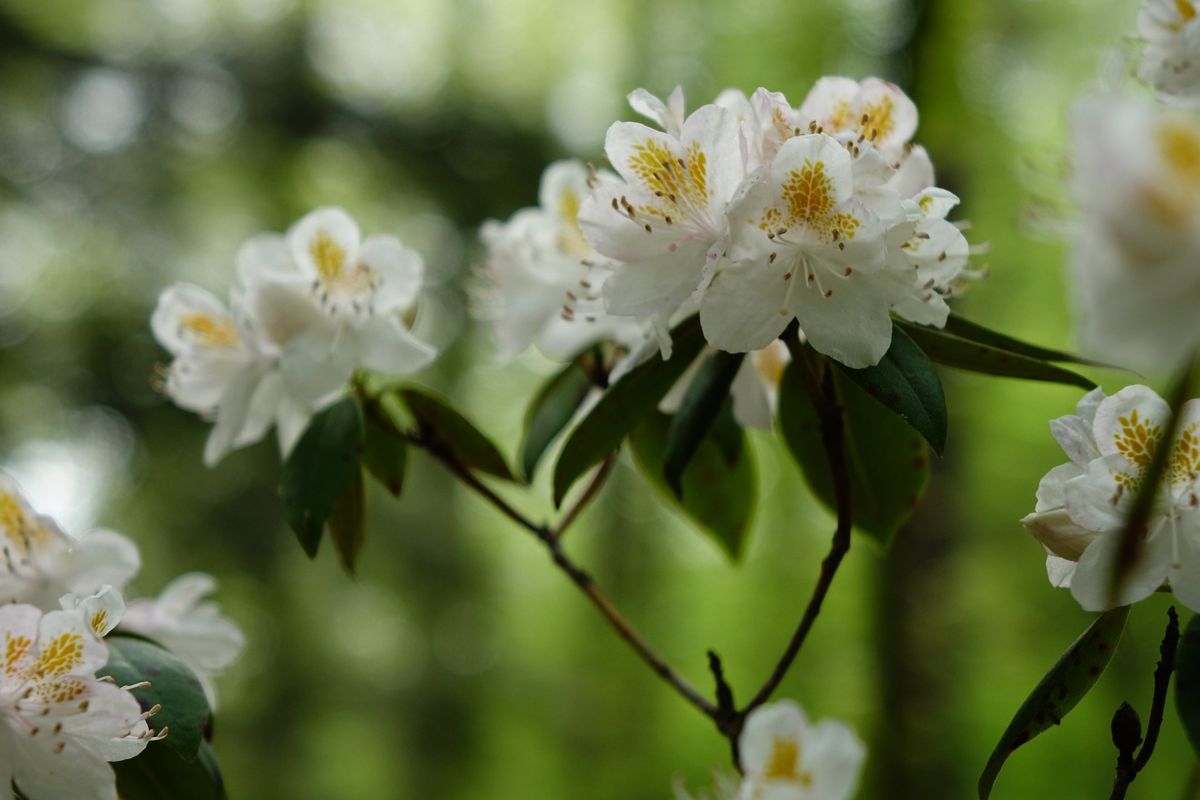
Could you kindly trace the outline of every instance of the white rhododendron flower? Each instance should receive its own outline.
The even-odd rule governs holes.
[[[0,552],[4,558],[0,565],[0,603],[28,603],[47,611],[59,608],[59,599],[66,594],[92,595],[106,585],[122,589],[141,566],[137,548],[129,539],[113,531],[95,530],[76,540],[65,534],[52,519],[37,514],[21,494],[16,482],[0,471]]]
[[[14,785],[29,800],[117,800],[114,772],[108,763],[136,757],[155,735],[146,722],[148,716],[128,689],[95,678],[95,672],[108,662],[108,648],[88,623],[81,609],[44,612],[26,603],[0,606],[0,630],[5,656],[0,665],[0,786]]]
[[[811,725],[803,710],[793,702],[783,701],[755,709],[747,719],[739,741],[744,778],[738,800],[848,800],[857,790],[866,753],[864,745],[846,723],[827,718]]]
[[[125,614],[126,606],[123,595],[111,586],[104,586],[101,590],[91,595],[85,596],[69,593],[60,598],[60,604],[63,610],[80,609],[83,613],[85,619],[97,635],[103,638],[120,624]]]
[[[1166,97],[1177,98],[1200,98],[1200,21],[1197,17],[1198,7],[1194,0],[1145,0],[1139,12],[1137,22],[1138,34],[1147,42],[1138,68],[1138,77],[1152,86]]]
[[[579,223],[587,239],[599,253],[619,263],[603,288],[606,310],[615,315],[640,317],[651,321],[662,341],[664,354],[670,352],[666,329],[680,307],[707,284],[728,244],[727,206],[745,175],[736,115],[716,105],[706,105],[687,116],[677,134],[655,130],[639,123],[619,122],[610,127],[606,138],[605,153],[621,178],[597,175],[591,193],[580,208]]]
[[[584,237],[578,221],[579,207],[590,190],[591,178],[587,167],[577,160],[552,162],[542,174],[538,206],[517,211],[507,222],[486,221],[479,232],[486,249],[486,259],[475,286],[477,313],[488,321],[502,356],[512,357],[534,343],[544,354],[562,361],[572,357],[588,345],[608,338],[630,347],[644,339],[643,326],[628,317],[612,317],[603,309],[602,288],[614,265],[594,250]]]
[[[216,582],[209,574],[189,573],[176,578],[154,600],[144,599],[129,603],[121,623],[122,628],[147,636],[162,644],[187,664],[200,680],[211,706],[217,706],[213,677],[234,663],[244,650],[245,638],[238,626],[222,614],[215,603],[203,599],[215,590]]]
[[[393,374],[408,374],[430,364],[437,352],[409,332],[422,281],[423,264],[419,256],[392,236],[362,236],[356,223],[340,208],[320,208],[304,217],[284,236],[266,234],[248,240],[237,253],[238,280],[231,311],[205,291],[182,285],[170,287],[161,296],[151,325],[157,338],[176,358],[168,368],[164,390],[179,406],[216,418],[205,452],[205,462],[212,466],[233,449],[258,441],[274,424],[282,454],[288,454],[312,415],[335,400],[358,367]]]
[[[1074,190],[1082,217],[1071,257],[1078,306],[1081,344],[1088,352],[1137,368],[1169,368],[1191,355],[1200,345],[1200,271],[1195,268],[1200,259],[1200,121],[1191,115],[1138,99],[1114,95],[1093,95],[1081,100],[1074,112]]]
[[[1084,609],[1095,611],[1135,602],[1168,585],[1183,604],[1200,611],[1200,400],[1190,400],[1182,407],[1179,433],[1172,443],[1161,441],[1172,413],[1166,402],[1149,388],[1135,384],[1109,397],[1094,391],[1081,401],[1077,414],[1054,421],[1051,431],[1072,460],[1050,471],[1040,483],[1036,511],[1021,521],[1048,550],[1048,571],[1053,583],[1069,588]],[[1137,563],[1132,566],[1114,603],[1109,595],[1124,522],[1158,447],[1171,448]]]

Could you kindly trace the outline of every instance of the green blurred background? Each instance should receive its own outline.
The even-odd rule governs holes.
[[[177,572],[203,568],[221,580],[220,600],[252,642],[242,662],[224,678],[216,741],[233,798],[665,799],[676,774],[696,788],[728,757],[725,742],[632,656],[532,541],[419,457],[401,502],[374,491],[366,563],[356,581],[344,576],[329,551],[309,563],[284,525],[276,493],[278,456],[269,442],[235,454],[211,472],[199,463],[207,426],[154,393],[148,380],[161,353],[146,324],[158,289],[177,278],[225,292],[238,242],[260,229],[280,230],[316,204],[343,204],[372,232],[396,232],[426,255],[435,289],[422,328],[449,352],[421,381],[449,393],[511,452],[519,436],[523,399],[552,365],[531,354],[508,366],[492,359],[486,332],[466,321],[458,281],[477,258],[476,225],[533,203],[542,165],[568,153],[597,161],[607,124],[631,116],[622,96],[637,85],[663,93],[682,82],[694,107],[725,87],[781,89],[797,104],[820,74],[885,75],[909,88],[923,112],[919,136],[973,223],[972,241],[991,243],[991,276],[958,304],[976,320],[1049,345],[1070,345],[1070,314],[1061,270],[1066,110],[1074,93],[1095,81],[1134,24],[1135,0],[755,0],[554,2],[550,0],[0,0],[0,461],[71,531],[106,525],[135,537],[147,562],[135,589],[155,593]],[[1076,390],[947,373],[952,439],[924,506],[887,557],[859,539],[782,694],[799,699],[813,715],[849,719],[871,746],[865,798],[965,798],[1011,712],[1089,619],[1068,595],[1047,585],[1040,549],[1019,526],[1041,474],[1062,459],[1045,422],[1072,409]],[[568,543],[652,642],[695,683],[708,687],[704,651],[715,646],[743,696],[763,679],[798,619],[833,527],[769,435],[753,441],[764,486],[746,561],[735,566],[646,491],[626,461]],[[1166,602],[1159,596],[1139,606],[1113,667],[1068,721],[1014,756],[998,783],[995,798],[1107,797],[1113,762],[1107,719],[1124,698],[1146,711]],[[1194,760],[1171,709],[1157,754],[1130,797],[1185,798]],[[548,513],[545,477],[514,500],[535,514]]]

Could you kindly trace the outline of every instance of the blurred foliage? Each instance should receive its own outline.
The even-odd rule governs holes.
[[[547,0],[0,0],[0,453],[40,506],[75,531],[100,523],[133,535],[147,560],[140,592],[156,592],[177,572],[202,568],[221,578],[220,600],[252,642],[244,661],[222,680],[216,744],[234,798],[665,798],[675,773],[697,786],[727,757],[724,742],[634,659],[529,540],[414,452],[401,503],[372,485],[368,540],[357,579],[347,579],[328,547],[310,564],[287,530],[277,492],[279,458],[269,442],[235,454],[211,472],[199,463],[207,427],[157,396],[150,381],[159,353],[146,324],[158,289],[177,278],[224,292],[238,242],[261,229],[280,229],[316,204],[344,204],[370,231],[395,232],[426,255],[436,289],[418,324],[450,352],[422,382],[456,399],[511,455],[518,445],[524,400],[554,366],[532,355],[497,365],[482,331],[467,326],[457,280],[476,256],[475,226],[534,202],[541,166],[566,152],[597,161],[606,124],[631,115],[621,97],[637,85],[664,93],[680,81],[696,105],[726,86],[778,88],[797,103],[820,74],[885,75],[909,88],[923,112],[920,132],[948,188],[962,195],[973,241],[991,243],[991,276],[958,304],[966,316],[1034,342],[1068,347],[1069,315],[1061,263],[1064,110],[1133,26],[1135,0],[816,0],[551,2]],[[1044,423],[1074,407],[1077,389],[945,372],[952,430],[925,504],[886,558],[866,539],[857,540],[806,649],[782,689],[813,713],[848,718],[871,743],[867,798],[969,797],[983,762],[1021,700],[1089,620],[1067,593],[1048,587],[1040,549],[1019,526],[1041,474],[1062,459]],[[775,440],[753,436],[763,493],[744,563],[737,567],[662,505],[623,460],[611,485],[568,542],[651,641],[696,684],[706,685],[704,650],[716,647],[736,688],[748,693],[772,665],[806,597],[833,526]],[[1136,608],[1114,665],[1066,723],[1014,755],[993,797],[1106,796],[1114,758],[1107,722],[1122,699],[1147,706],[1165,599]],[[1179,797],[1194,761],[1172,709],[1157,754],[1130,797]],[[546,468],[523,505],[548,512]],[[1092,371],[1111,392],[1127,377]]]

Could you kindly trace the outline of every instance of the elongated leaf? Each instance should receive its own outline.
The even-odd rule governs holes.
[[[549,380],[530,404],[525,415],[525,427],[521,451],[522,471],[527,480],[532,478],[538,463],[548,447],[570,422],[586,398],[593,385],[591,377],[578,359],[569,364]]]
[[[140,755],[132,759],[111,763],[117,778],[117,789],[121,800],[223,800],[227,797],[214,749],[206,742],[202,742],[196,758],[190,762],[182,759],[166,745],[167,739],[160,742],[151,742]]]
[[[1043,361],[1064,362],[1091,366],[1104,367],[1108,365],[1067,352],[1030,344],[989,329],[951,312],[943,331],[963,339],[987,345],[997,349]]]
[[[932,362],[916,343],[899,327],[894,326],[891,346],[878,365],[862,369],[851,369],[839,366],[846,375],[882,404],[908,422],[939,454],[943,452],[946,440],[948,419],[942,386]]]
[[[355,473],[350,485],[334,507],[328,521],[328,525],[332,541],[340,560],[347,571],[354,575],[359,557],[365,542],[365,496],[362,470]]]
[[[677,326],[672,332],[674,352],[671,359],[665,361],[656,356],[630,371],[608,389],[596,405],[571,433],[555,466],[554,479],[554,501],[557,506],[577,479],[609,453],[617,449],[624,438],[647,416],[653,414],[659,402],[702,350],[704,340],[698,317],[694,316]]]
[[[985,800],[989,796],[995,780],[1008,757],[1018,748],[1053,725],[1057,725],[1091,689],[1109,663],[1121,638],[1129,611],[1127,606],[1114,609],[1100,615],[1071,646],[1036,686],[1017,712],[997,744],[983,771],[978,786],[979,798]]]
[[[191,669],[176,656],[160,645],[142,637],[127,635],[118,631],[110,634],[105,640],[109,650],[109,661],[97,674],[101,676],[111,676],[117,685],[127,686],[147,681],[150,687],[131,690],[145,711],[159,704],[162,709],[149,721],[156,729],[169,728],[169,734],[163,741],[182,758],[190,761],[195,758],[203,740],[203,732],[212,714],[200,682]]]
[[[309,558],[316,556],[325,524],[337,502],[349,487],[359,469],[359,452],[363,438],[363,422],[357,402],[349,396],[314,416],[283,467],[282,494],[288,521]]]
[[[835,373],[838,394],[843,410],[847,464],[850,477],[854,524],[861,531],[886,546],[919,502],[930,473],[930,456],[927,445],[904,421],[891,414],[881,413],[880,405],[853,382]],[[816,497],[833,512],[838,510],[828,457],[822,439],[817,411],[798,372],[799,365],[790,363],[780,383],[778,421],[785,441]]]
[[[757,474],[743,431],[733,422],[727,403],[713,428],[701,441],[693,457],[681,476],[681,494],[677,496],[667,485],[663,476],[663,466],[671,418],[656,411],[644,419],[631,434],[629,439],[636,463],[642,473],[668,503],[715,540],[731,559],[737,560],[743,553],[757,496]],[[729,441],[736,440],[736,453],[729,453]]]
[[[969,341],[943,331],[905,323],[898,323],[924,351],[935,362],[963,370],[997,376],[1066,384],[1088,389],[1094,388],[1096,384],[1088,378],[1045,361],[1001,349],[985,344]]]
[[[716,351],[705,358],[692,380],[669,429],[664,460],[664,477],[668,486],[678,497],[682,491],[681,481],[683,472],[706,436],[729,397],[730,388],[745,355]]]
[[[1176,659],[1176,672],[1175,695],[1177,711],[1189,741],[1195,752],[1200,756],[1200,615],[1193,615],[1183,632],[1178,648]]]
[[[385,413],[380,407],[375,413],[365,414],[365,435],[361,457],[362,465],[394,496],[399,497],[402,491],[407,465],[407,443],[405,438],[397,432],[387,417],[383,422],[377,418]]]
[[[444,401],[432,395],[416,389],[408,388],[400,391],[403,400],[416,419],[423,435],[436,441],[448,449],[460,463],[469,468],[507,480],[516,480],[506,460],[495,445],[468,420]]]

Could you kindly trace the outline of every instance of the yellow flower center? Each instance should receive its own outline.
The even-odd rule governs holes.
[[[645,187],[658,200],[640,206],[637,210],[672,224],[675,214],[684,213],[697,214],[707,207],[709,199],[709,187],[707,181],[707,156],[695,142],[687,150],[684,158],[676,158],[660,140],[648,139],[634,147],[634,155],[628,160],[629,167]]]
[[[794,782],[806,787],[811,786],[813,778],[810,772],[801,768],[799,743],[793,740],[784,738],[774,738],[772,750],[763,774],[764,780],[777,780]]]
[[[854,215],[846,212],[834,213],[835,200],[832,180],[827,176],[825,162],[807,160],[799,170],[792,170],[782,188],[783,208],[773,207],[768,209],[759,223],[759,228],[771,234],[781,234],[799,223],[822,234],[829,240],[852,239],[861,223]]]
[[[64,632],[42,646],[39,656],[33,668],[33,673],[36,678],[40,679],[65,675],[82,664],[84,644],[81,635],[73,632]]]
[[[206,347],[216,347],[235,346],[241,342],[240,335],[232,319],[203,312],[193,312],[185,316],[182,321],[183,327],[190,332],[198,343]]]

